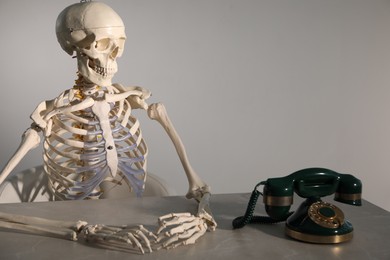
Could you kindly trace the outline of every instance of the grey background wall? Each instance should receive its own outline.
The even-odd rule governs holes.
[[[124,20],[128,38],[124,55],[119,60],[119,71],[114,81],[129,85],[140,85],[153,91],[151,102],[164,102],[187,148],[193,167],[213,187],[213,193],[249,192],[258,181],[271,177],[282,176],[303,168],[317,166],[355,175],[364,182],[364,198],[390,211],[389,171],[390,164],[390,1],[380,0],[255,0],[163,0],[132,0],[110,1],[105,2],[114,8]],[[61,10],[76,1],[8,1],[0,0],[0,7],[0,69],[1,94],[0,98],[1,146],[0,167],[4,166],[18,146],[22,132],[30,125],[29,115],[40,101],[53,98],[66,89],[72,87],[76,71],[76,61],[62,51],[56,40],[54,30],[55,19]],[[173,147],[161,127],[139,110],[139,115],[150,149],[149,170],[163,178],[181,195],[187,191],[187,182]],[[15,171],[41,164],[41,147],[28,154]]]

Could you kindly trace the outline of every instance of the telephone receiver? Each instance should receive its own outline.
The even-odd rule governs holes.
[[[315,243],[338,243],[349,241],[353,236],[353,227],[351,223],[345,219],[344,214],[338,207],[330,203],[322,201],[320,198],[334,194],[334,200],[351,205],[360,206],[362,205],[361,199],[362,185],[361,181],[352,175],[348,174],[343,174],[324,168],[307,168],[293,173],[284,177],[274,178],[270,178],[265,181],[258,183],[252,193],[245,215],[237,218],[233,220],[233,228],[240,228],[250,223],[274,223],[286,221],[285,231],[288,236],[301,241]],[[263,201],[265,205],[265,209],[268,216],[254,216],[253,213],[259,195],[263,195]],[[294,192],[299,196],[307,199],[297,208],[296,212],[290,212],[290,208],[293,203],[293,198]],[[257,188],[264,184],[263,193],[259,192]]]

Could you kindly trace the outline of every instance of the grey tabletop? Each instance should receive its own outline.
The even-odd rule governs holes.
[[[162,250],[143,255],[97,248],[89,244],[0,230],[0,259],[125,259],[264,259],[390,259],[390,213],[364,200],[362,207],[358,207],[332,202],[343,210],[345,215],[354,226],[354,236],[352,240],[344,243],[336,244],[313,244],[301,242],[286,237],[283,223],[277,224],[250,224],[241,229],[232,230],[232,220],[244,213],[250,194],[218,194],[211,197],[211,208],[218,225],[216,232],[209,232],[199,239],[195,245],[183,246],[170,250]],[[196,212],[196,203],[178,195],[173,197],[147,197],[139,199],[115,199],[79,201],[45,202],[5,204],[0,205],[0,212],[28,215],[61,220],[77,221],[81,219],[96,224],[142,224],[152,229],[157,227],[157,218],[162,215],[173,212]],[[265,214],[263,204],[259,202],[256,209],[256,214]],[[298,205],[297,201],[293,206]]]

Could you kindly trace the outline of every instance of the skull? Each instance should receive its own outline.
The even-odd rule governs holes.
[[[70,55],[76,52],[79,73],[85,78],[91,82],[100,86],[109,86],[114,75],[118,69],[116,59],[122,55],[126,38],[124,25],[118,14],[108,6],[102,3],[96,2],[82,2],[67,7],[59,14],[56,24],[56,30],[57,38],[62,48]]]

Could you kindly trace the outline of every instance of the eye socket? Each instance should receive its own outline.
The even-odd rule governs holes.
[[[99,40],[95,42],[95,49],[99,50],[97,51],[102,51],[107,50],[110,44],[110,40],[109,38],[105,38],[100,40]]]
[[[107,50],[110,46],[110,42],[111,42],[110,38],[103,38],[105,39],[101,39],[95,42],[95,49],[99,51],[103,51]],[[123,50],[124,48],[126,38],[122,37],[117,40],[117,43],[120,50]]]
[[[123,50],[124,48],[126,38],[122,37],[123,38],[119,38],[118,41],[118,46],[120,50]]]

